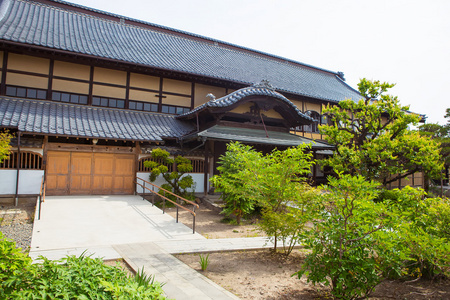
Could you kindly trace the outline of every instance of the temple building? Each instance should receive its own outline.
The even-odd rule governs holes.
[[[317,158],[332,154],[332,147],[324,142],[317,125],[328,122],[326,116],[322,114],[322,107],[346,99],[360,100],[360,94],[346,83],[341,72],[334,72],[269,54],[206,37],[58,0],[0,0],[0,127],[14,133],[12,156],[0,164],[0,196],[5,197],[24,197],[38,194],[43,176],[47,186],[47,195],[116,194],[133,194],[136,190],[135,177],[148,178],[148,171],[142,163],[150,157],[151,150],[159,146],[174,155],[185,155],[193,161],[196,192],[208,192],[210,188],[208,179],[216,172],[218,158],[225,152],[227,141],[241,141],[263,151],[308,143]],[[317,168],[310,173],[313,179],[318,180],[325,175]]]

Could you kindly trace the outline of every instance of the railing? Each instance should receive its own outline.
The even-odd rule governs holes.
[[[40,189],[40,192],[38,197],[37,206],[38,204],[37,213],[37,220],[40,220],[41,210],[41,205],[45,200],[45,196],[46,188],[45,179],[43,175],[42,178]]]
[[[141,178],[137,177],[135,183],[143,188],[143,193],[142,195],[143,199],[148,200],[144,197],[147,195],[146,190],[148,190],[152,197],[152,205],[154,205],[155,195],[163,199],[163,214],[165,213],[166,201],[173,203],[176,207],[176,221],[178,224],[179,214],[179,207],[186,211],[192,214],[193,218],[193,233],[195,233],[195,216],[196,218],[195,208],[199,208],[198,204],[175,194],[156,185]],[[183,206],[179,202],[180,200],[193,205],[193,209],[191,210]],[[174,201],[166,197],[166,193],[172,195],[176,197],[177,201]],[[163,195],[159,194],[158,191],[163,191]],[[138,180],[141,180],[143,184],[139,183]],[[147,187],[147,183],[151,187],[151,188]],[[155,188],[159,190],[155,191]]]

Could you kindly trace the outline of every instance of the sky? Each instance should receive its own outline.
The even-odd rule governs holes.
[[[450,95],[446,94],[450,84],[450,0],[444,0],[296,0],[94,0],[68,0],[71,2],[113,13],[193,33],[283,57],[332,71],[342,71],[349,85],[357,90],[357,84],[361,78],[384,81],[397,84],[388,93],[397,96],[402,105],[409,105],[411,111],[427,115],[427,123],[446,124],[445,113],[446,108],[450,108]]]

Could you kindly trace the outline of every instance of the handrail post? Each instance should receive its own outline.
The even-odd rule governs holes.
[[[154,205],[156,195],[163,200],[163,214],[165,213],[166,201],[173,203],[176,207],[177,212],[176,213],[176,222],[179,223],[179,207],[187,211],[193,215],[193,234],[195,234],[195,221],[196,217],[195,208],[200,206],[194,202],[193,202],[173,193],[173,192],[165,190],[165,189],[160,187],[141,178],[138,178],[142,181],[144,181],[144,185],[140,184],[136,178],[136,184],[141,186],[144,190],[144,195],[147,194],[145,190],[151,191],[152,199],[152,204]],[[179,202],[184,201],[184,204],[189,203],[193,205],[193,209],[191,210],[184,206]],[[176,198],[176,200],[172,200],[166,197],[168,193]],[[159,192],[155,192],[155,188],[159,188]],[[147,182],[152,188],[147,187]],[[162,190],[163,193],[159,194]],[[45,190],[45,184],[44,186],[44,192]],[[45,191],[44,193],[44,199],[45,197]],[[143,198],[146,200],[148,199]]]
[[[166,199],[165,201],[166,195],[165,191],[162,193],[164,193],[163,204],[163,215],[165,213]]]
[[[146,181],[144,181],[143,193],[144,195],[143,199],[146,200]]]
[[[154,207],[155,199],[156,195],[155,194],[154,187],[152,184],[152,203]]]

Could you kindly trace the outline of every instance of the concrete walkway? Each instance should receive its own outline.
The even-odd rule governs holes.
[[[213,239],[207,239],[197,233],[193,234],[190,228],[180,223],[176,223],[174,219],[138,196],[68,196],[66,197],[47,197],[42,207],[41,220],[36,220],[34,224],[30,255],[34,259],[41,255],[51,259],[59,259],[69,255],[74,255],[78,256],[85,251],[89,255],[107,260],[122,258],[136,271],[143,268],[148,275],[155,275],[157,281],[164,283],[163,288],[169,298],[178,300],[185,299],[238,299],[238,298],[196,271],[190,268],[171,255],[178,253],[193,253],[255,249],[273,247],[273,243],[268,243],[265,238]]]

